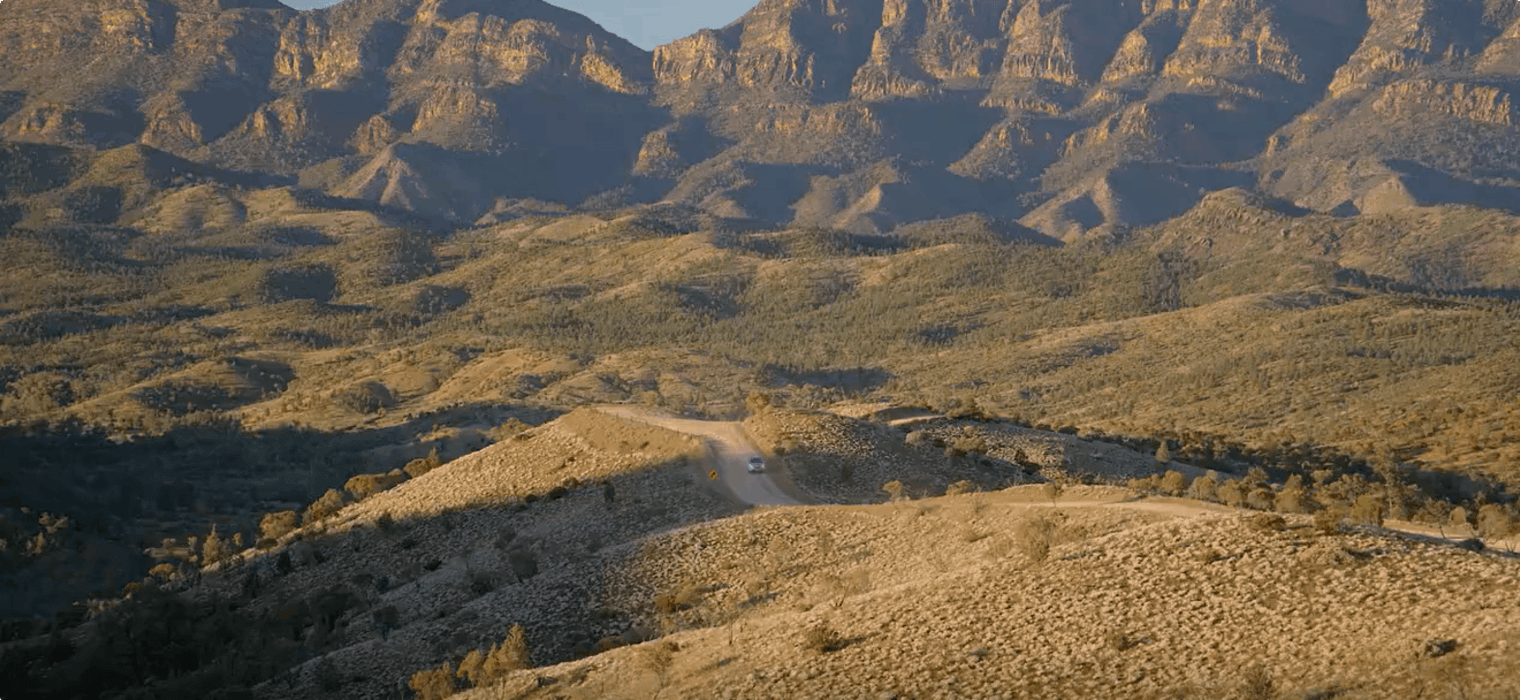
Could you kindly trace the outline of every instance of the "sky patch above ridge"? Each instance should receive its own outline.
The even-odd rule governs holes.
[[[751,0],[553,0],[552,4],[586,15],[608,30],[647,50],[693,33],[702,28],[719,28],[737,19],[754,4]],[[311,9],[335,4],[334,0],[282,0],[295,9]]]

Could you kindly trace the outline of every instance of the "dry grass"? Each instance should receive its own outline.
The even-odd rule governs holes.
[[[651,578],[711,581],[720,598],[743,602],[737,583],[755,572],[747,551],[788,544],[770,566],[771,595],[746,607],[739,626],[682,630],[672,636],[685,650],[670,669],[664,694],[678,697],[831,698],[844,686],[870,697],[888,693],[928,698],[949,688],[966,697],[1072,694],[1088,697],[1298,697],[1333,689],[1348,698],[1415,698],[1432,691],[1445,666],[1424,651],[1428,639],[1454,639],[1469,671],[1455,683],[1470,697],[1490,697],[1516,669],[1511,648],[1520,641],[1520,609],[1508,592],[1520,579],[1520,563],[1509,556],[1474,554],[1454,546],[1375,531],[1319,536],[1301,516],[1286,516],[1281,527],[1262,528],[1248,519],[1189,506],[1118,502],[1096,506],[1081,489],[1060,510],[1063,536],[1043,565],[973,555],[983,544],[963,542],[952,525],[970,507],[969,496],[950,497],[931,515],[912,517],[888,506],[795,509],[760,513],[676,533],[649,548],[629,576],[609,589],[632,603],[649,595],[626,587]],[[557,690],[567,698],[636,697],[653,688],[624,662],[640,651],[615,649],[587,660],[535,671],[536,676],[580,679]],[[857,564],[870,569],[873,586],[834,605],[813,606],[805,592],[819,576]],[[1055,514],[1033,494],[1017,491],[989,494],[988,523],[999,530]],[[486,689],[467,698],[511,697]],[[803,629],[801,644],[777,643]],[[945,551],[948,563],[935,562],[930,550]]]

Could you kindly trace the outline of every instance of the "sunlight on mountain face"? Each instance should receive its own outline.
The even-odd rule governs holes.
[[[1520,669],[1520,344],[1520,2],[1450,0],[765,0],[752,8],[699,4],[553,6],[532,0],[352,0],[330,11],[294,13],[274,0],[4,0],[0,8],[0,590],[0,692],[7,700],[483,698],[1167,698],[1515,700]]]

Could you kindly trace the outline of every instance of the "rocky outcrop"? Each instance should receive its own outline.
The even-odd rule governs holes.
[[[1380,96],[1372,105],[1375,111],[1394,117],[1407,117],[1423,110],[1452,116],[1476,122],[1510,127],[1517,122],[1517,109],[1511,92],[1502,88],[1463,82],[1450,82],[1430,80],[1407,80],[1390,85],[1382,91]]]
[[[945,89],[984,87],[995,76],[1006,41],[999,28],[999,17],[1008,5],[1007,0],[888,0],[884,3],[881,25],[874,37],[868,61],[855,73],[850,94],[859,99],[874,100],[930,97]]]
[[[873,39],[882,17],[883,0],[764,0],[737,22],[720,32],[704,31],[657,49],[654,62],[655,80],[663,87],[681,90],[701,90],[727,86],[770,92],[789,92],[813,99],[838,99],[848,94],[853,76],[870,51]]]

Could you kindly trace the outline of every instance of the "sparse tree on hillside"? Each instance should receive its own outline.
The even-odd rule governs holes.
[[[1173,460],[1167,443],[1164,439],[1158,446],[1155,453],[1154,458],[1157,463],[1164,464],[1168,464]]]
[[[882,486],[882,491],[886,492],[892,502],[898,502],[902,500],[903,496],[902,491],[903,485],[900,481],[894,480],[886,483]]]

